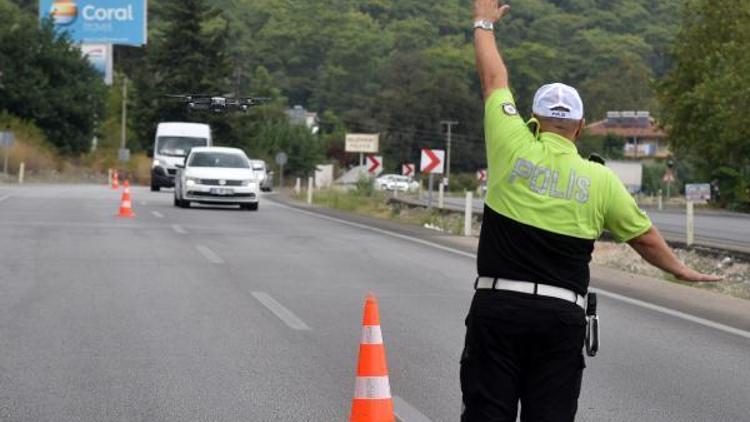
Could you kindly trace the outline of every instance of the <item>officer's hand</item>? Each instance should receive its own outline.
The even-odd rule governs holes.
[[[493,22],[497,22],[510,11],[510,6],[504,4],[503,0],[474,0],[474,20],[488,20]]]
[[[680,280],[690,282],[715,282],[722,281],[723,277],[715,275],[703,274],[687,267],[684,272],[680,274],[674,275]]]

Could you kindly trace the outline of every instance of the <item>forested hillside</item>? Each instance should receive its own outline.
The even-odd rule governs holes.
[[[481,105],[471,46],[471,0],[439,0],[428,2],[413,0],[222,0],[222,6],[233,33],[230,44],[235,65],[240,71],[239,91],[245,91],[257,66],[265,66],[291,104],[301,104],[319,112],[330,111],[351,130],[386,132],[386,154],[397,160],[412,159],[419,144],[441,145],[443,141],[440,119],[459,120],[455,163],[468,169],[482,163],[480,119]],[[525,115],[535,88],[546,81],[560,80],[579,87],[587,105],[587,119],[599,120],[608,109],[644,109],[657,111],[652,84],[668,67],[667,52],[679,22],[679,0],[527,0],[512,2],[511,17],[502,22],[498,32],[511,72],[512,84]]]
[[[471,43],[472,0],[464,0],[238,0],[150,0],[149,9],[151,39],[147,48],[116,48],[116,70],[135,81],[132,104],[135,108],[129,125],[137,142],[144,148],[158,119],[179,117],[180,112],[159,99],[170,91],[212,90],[242,94],[277,94],[275,113],[254,114],[247,118],[213,122],[227,143],[241,144],[257,152],[257,135],[268,130],[259,119],[279,120],[282,107],[300,104],[321,115],[326,153],[343,160],[341,134],[345,131],[381,132],[389,169],[397,168],[401,162],[414,160],[420,146],[443,146],[445,129],[440,120],[458,120],[453,162],[460,169],[471,170],[483,165],[481,105]],[[657,113],[652,81],[664,74],[669,65],[666,53],[678,28],[680,0],[513,0],[511,17],[502,22],[497,33],[506,57],[520,108],[527,115],[532,94],[541,83],[557,80],[579,87],[585,99],[589,121],[600,119],[608,109],[647,109]],[[15,0],[30,19],[36,15],[36,0]]]

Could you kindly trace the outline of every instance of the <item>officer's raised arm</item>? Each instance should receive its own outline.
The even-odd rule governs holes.
[[[490,95],[496,90],[508,88],[508,73],[499,51],[492,27],[510,11],[510,6],[504,4],[502,0],[474,0],[474,21],[476,62],[485,100],[489,99]]]

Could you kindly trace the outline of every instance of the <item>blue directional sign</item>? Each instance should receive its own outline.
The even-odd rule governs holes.
[[[81,43],[114,44],[139,46],[147,43],[147,0],[40,0],[39,14],[41,19],[52,18],[55,26],[58,30],[68,32],[74,41]]]

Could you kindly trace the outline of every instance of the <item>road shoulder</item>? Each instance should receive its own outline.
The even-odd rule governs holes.
[[[669,309],[737,329],[750,332],[750,301],[673,283],[658,279],[598,266],[591,265],[591,287],[657,306]],[[280,194],[266,197],[271,200],[293,208],[348,222],[413,238],[455,250],[464,255],[474,255],[477,249],[478,239],[451,235],[420,227],[332,209],[307,205]]]

